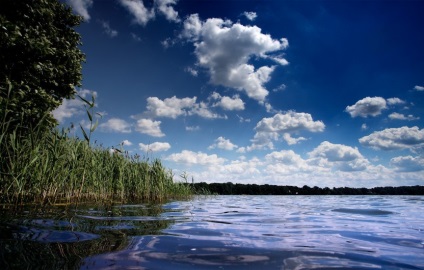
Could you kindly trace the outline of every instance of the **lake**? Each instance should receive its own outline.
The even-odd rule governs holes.
[[[201,196],[189,201],[173,201],[161,204],[151,204],[104,206],[80,206],[76,208],[55,207],[47,210],[12,212],[1,210],[0,225],[0,269],[297,269],[424,269],[424,197],[420,196]]]

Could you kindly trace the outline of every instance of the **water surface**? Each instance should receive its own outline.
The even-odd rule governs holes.
[[[83,207],[67,209],[58,207],[46,212],[1,213],[0,224],[0,269],[54,269],[257,269],[424,269],[424,197],[416,196],[207,196],[188,201],[178,201],[152,205],[122,205],[110,207]]]

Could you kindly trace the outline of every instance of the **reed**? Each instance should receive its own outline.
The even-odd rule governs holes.
[[[0,130],[0,144],[2,151],[0,158],[0,203],[20,204],[27,203],[34,203],[50,204],[62,202],[69,203],[76,203],[84,201],[111,202],[159,201],[174,198],[186,198],[191,196],[192,192],[191,187],[173,181],[173,172],[164,168],[160,160],[156,159],[151,161],[147,158],[141,159],[140,155],[131,155],[125,151],[117,149],[112,150],[95,144],[91,143],[91,135],[98,123],[93,123],[92,112],[94,105],[94,98],[90,103],[85,99],[88,116],[91,123],[90,129],[86,130],[81,126],[84,139],[71,137],[69,130],[57,129],[46,131],[41,124],[28,128],[17,125],[11,132],[10,122],[5,121],[6,117],[1,117]],[[2,112],[8,113],[6,109]]]

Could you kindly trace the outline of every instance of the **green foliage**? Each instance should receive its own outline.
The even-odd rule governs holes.
[[[76,203],[80,201],[119,201],[123,202],[134,201],[159,201],[172,198],[185,198],[191,196],[191,189],[181,183],[174,183],[172,172],[164,168],[159,160],[142,160],[136,155],[132,156],[128,153],[103,148],[96,145],[89,145],[87,141],[69,137],[67,131],[42,132],[43,128],[31,130],[30,136],[24,137],[16,136],[16,132],[6,135],[1,132],[2,144],[6,152],[0,156],[1,169],[0,174],[0,203],[25,203],[32,202],[53,203],[61,201]]]
[[[88,129],[80,126],[84,140],[69,137],[69,131],[58,131],[53,128],[56,123],[50,112],[59,106],[64,98],[72,98],[75,94],[75,86],[80,85],[81,77],[81,64],[86,58],[79,48],[81,44],[80,36],[74,29],[81,21],[81,17],[73,15],[71,9],[57,0],[1,0],[0,13],[0,146],[2,150],[0,154],[0,203],[21,203],[33,201],[47,203],[64,200],[75,203],[84,199],[129,201],[130,200],[161,200],[167,198],[191,195],[191,189],[179,183],[174,183],[172,173],[164,169],[159,160],[151,162],[139,160],[139,156],[131,156],[127,153],[116,150],[111,154],[109,150],[91,144],[91,136],[98,124],[94,119],[95,98],[90,101],[80,97],[84,104],[90,124]]]
[[[41,119],[38,125],[30,127],[25,137],[19,134],[22,124],[18,124],[12,131],[10,127],[10,121],[4,118],[0,118],[0,144],[2,151],[0,155],[0,203],[23,203],[32,202],[53,203],[59,201],[76,203],[89,200],[102,201],[113,201],[117,200],[122,202],[152,200],[163,200],[173,198],[188,198],[191,194],[191,188],[181,183],[174,183],[172,172],[165,169],[159,160],[150,161],[141,159],[138,155],[131,156],[128,152],[116,149],[105,149],[99,146],[91,144],[91,136],[99,122],[94,122],[94,97],[91,101],[81,98],[84,103],[90,123],[90,127],[87,131],[80,125],[84,139],[69,137],[69,130],[46,130],[44,123],[45,119]],[[13,90],[11,86],[8,90]]]
[[[15,130],[18,125],[25,128],[36,126],[42,119],[47,128],[53,126],[57,123],[49,113],[60,105],[63,99],[73,97],[75,93],[74,87],[79,84],[82,78],[81,71],[81,65],[85,58],[79,47],[81,43],[80,35],[73,28],[81,23],[81,18],[73,14],[70,8],[56,0],[1,0],[0,17],[0,106],[1,114],[9,123],[10,130]],[[11,87],[14,91],[9,91]]]

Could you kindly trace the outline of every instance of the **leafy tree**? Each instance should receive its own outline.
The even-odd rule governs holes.
[[[9,130],[18,127],[27,128],[39,124],[42,118],[46,120],[46,127],[53,127],[56,123],[55,119],[51,116],[50,112],[59,106],[64,98],[72,98],[75,93],[75,86],[80,86],[82,63],[85,59],[85,55],[80,51],[81,40],[80,35],[73,29],[83,21],[81,17],[74,15],[69,7],[57,0],[0,0],[0,113],[3,123],[9,123]]]

